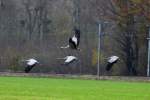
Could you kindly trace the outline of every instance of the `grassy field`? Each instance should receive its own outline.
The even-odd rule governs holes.
[[[88,80],[68,79],[62,79],[44,78],[40,78],[22,77],[0,77],[0,100],[150,100],[150,83],[127,82],[119,81],[93,80]]]

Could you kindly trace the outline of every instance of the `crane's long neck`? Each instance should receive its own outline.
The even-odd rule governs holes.
[[[66,59],[64,58],[55,58],[58,59]]]
[[[21,60],[21,62],[28,62],[30,60]]]
[[[63,47],[63,46],[59,48],[70,48],[69,47],[69,45],[65,46]]]

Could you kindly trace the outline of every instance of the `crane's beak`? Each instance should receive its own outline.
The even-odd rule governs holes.
[[[44,65],[42,63],[38,62],[36,63],[41,66],[42,65]]]
[[[81,52],[83,51],[79,48],[77,49]]]

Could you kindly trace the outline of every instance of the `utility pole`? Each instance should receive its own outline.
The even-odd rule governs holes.
[[[98,30],[98,53],[97,66],[97,75],[99,78],[100,74],[100,51],[101,39],[101,26],[102,26],[100,22],[98,25],[99,29]]]
[[[149,74],[150,66],[150,25],[149,27],[148,31],[149,29],[149,34],[147,40],[148,38],[148,57],[147,70],[147,77],[149,77],[150,73]]]
[[[73,13],[73,21],[74,27],[80,28],[80,0],[73,0],[74,7],[73,5],[74,8]]]

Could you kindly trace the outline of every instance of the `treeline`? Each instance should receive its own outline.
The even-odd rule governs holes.
[[[97,57],[98,27],[98,23],[103,21],[108,22],[102,25],[101,47],[100,60],[100,73],[104,75],[146,75],[147,55],[147,42],[146,38],[148,33],[147,25],[149,24],[149,2],[145,0],[0,0],[0,71],[23,71],[25,65],[20,60],[30,58],[35,58],[43,64],[38,66],[31,71],[36,72],[43,72],[64,74],[96,74],[97,70]],[[81,30],[81,40],[80,47],[82,50],[81,52],[69,50],[63,50],[59,47],[68,44],[68,39],[73,33],[74,26]],[[103,59],[111,55],[118,55],[121,60],[109,73],[105,71],[106,60]],[[75,55],[80,59],[80,63],[74,63],[68,66],[62,66],[63,61],[59,60],[55,58],[67,56],[65,55]]]

